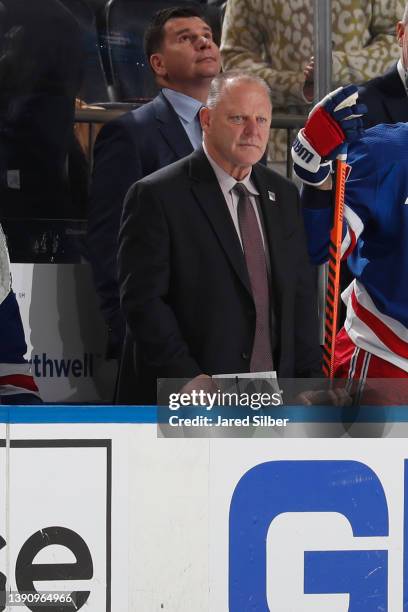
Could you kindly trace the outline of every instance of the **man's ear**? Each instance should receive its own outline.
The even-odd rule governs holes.
[[[149,61],[152,68],[152,69],[156,75],[163,77],[165,77],[167,73],[163,56],[161,53],[155,53],[150,56]]]
[[[403,42],[403,38],[405,30],[405,26],[404,22],[400,21],[398,21],[396,27],[396,35],[399,46],[403,47],[402,46]]]
[[[210,117],[211,113],[210,109],[206,107],[202,107],[200,110],[199,115],[200,122],[202,130],[205,134],[207,132],[210,125]]]

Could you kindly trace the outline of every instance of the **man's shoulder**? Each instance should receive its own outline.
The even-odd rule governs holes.
[[[111,128],[126,129],[131,128],[147,121],[151,121],[155,119],[155,101],[157,98],[154,99],[134,109],[128,111],[106,124],[105,127],[108,126]]]
[[[386,72],[362,84],[359,88],[359,101],[365,103],[373,97],[383,96],[388,97],[398,97],[404,94],[404,91],[402,82],[398,72],[397,65],[395,64]]]
[[[192,154],[188,156],[159,169],[135,182],[130,189],[126,200],[131,202],[138,201],[141,206],[143,202],[148,206],[155,202],[166,209],[170,208],[173,211],[184,206],[187,201],[191,201],[189,195],[191,192],[190,159]]]
[[[122,132],[135,129],[141,126],[146,127],[147,123],[153,126],[156,122],[157,108],[157,104],[166,104],[162,101],[162,97],[156,96],[154,99],[134,109],[126,111],[123,114],[108,122],[104,125],[101,131],[102,134],[117,132]]]
[[[189,173],[190,159],[193,154],[191,154],[168,165],[155,171],[139,180],[137,184],[143,187],[148,186],[155,186],[159,187],[163,186],[167,187],[171,185],[173,189],[178,187],[179,183],[175,183],[174,181],[180,181],[184,175],[187,179]]]
[[[385,75],[380,75],[360,85],[358,88],[359,101],[363,101],[363,99],[368,97],[374,94],[378,94],[381,90],[382,92]]]
[[[367,105],[367,113],[362,116],[363,122],[365,128],[374,126],[378,124],[392,121],[403,120],[407,117],[407,112],[405,103],[406,99],[406,92],[396,64],[386,72],[386,73],[371,80],[359,87],[359,102]]]
[[[157,111],[158,105],[163,107],[165,103],[161,94],[158,94],[155,98],[124,115],[128,122],[132,122],[139,123],[149,121],[156,120]]]

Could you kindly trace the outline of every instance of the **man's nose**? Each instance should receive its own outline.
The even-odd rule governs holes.
[[[211,46],[211,41],[208,37],[204,36],[199,36],[197,40],[198,40],[198,44],[199,48],[205,48]]]
[[[253,134],[257,132],[258,126],[257,122],[255,118],[248,117],[245,123],[245,133],[248,134]]]

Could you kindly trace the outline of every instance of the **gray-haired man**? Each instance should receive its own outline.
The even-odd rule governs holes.
[[[121,303],[127,326],[124,356],[119,384],[119,402],[156,403],[156,378],[189,378],[193,388],[203,388],[212,374],[255,372],[276,369],[281,377],[306,377],[320,372],[320,349],[318,341],[314,287],[306,249],[297,189],[292,183],[258,163],[267,145],[272,111],[268,88],[262,80],[244,73],[225,73],[212,80],[207,107],[202,109],[200,118],[204,136],[204,146],[187,157],[137,182],[129,192],[125,205],[119,242],[119,276],[121,288]],[[136,342],[139,350],[137,365],[133,348]]]

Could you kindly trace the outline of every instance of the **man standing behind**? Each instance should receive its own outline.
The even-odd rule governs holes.
[[[94,151],[94,166],[90,205],[88,242],[90,259],[103,314],[109,327],[108,357],[118,357],[122,345],[125,325],[120,311],[116,261],[117,253],[117,237],[124,198],[130,186],[139,179],[189,154],[200,145],[202,139],[198,113],[207,96],[211,80],[220,70],[219,50],[213,41],[211,29],[200,12],[193,7],[161,9],[154,17],[145,34],[145,51],[161,91],[153,101],[105,125],[98,137]]]
[[[244,73],[223,73],[213,80],[207,102],[200,115],[205,145],[186,158],[145,178],[134,185],[126,199],[119,240],[119,278],[121,289],[121,302],[127,325],[127,335],[118,391],[119,402],[156,404],[156,381],[158,377],[190,378],[193,388],[203,388],[212,374],[269,371],[275,369],[281,377],[306,377],[320,372],[320,354],[313,280],[307,254],[297,189],[292,183],[258,163],[264,153],[268,140],[272,111],[268,87],[263,80]],[[132,350],[136,342],[139,350],[137,364]]]
[[[359,100],[367,106],[368,111],[363,117],[363,121],[364,127],[369,128],[381,123],[391,123],[404,122],[408,121],[408,99],[407,95],[408,89],[408,4],[407,2],[401,21],[397,21],[396,30],[397,40],[400,47],[400,60],[383,74],[369,81],[359,89]]]

